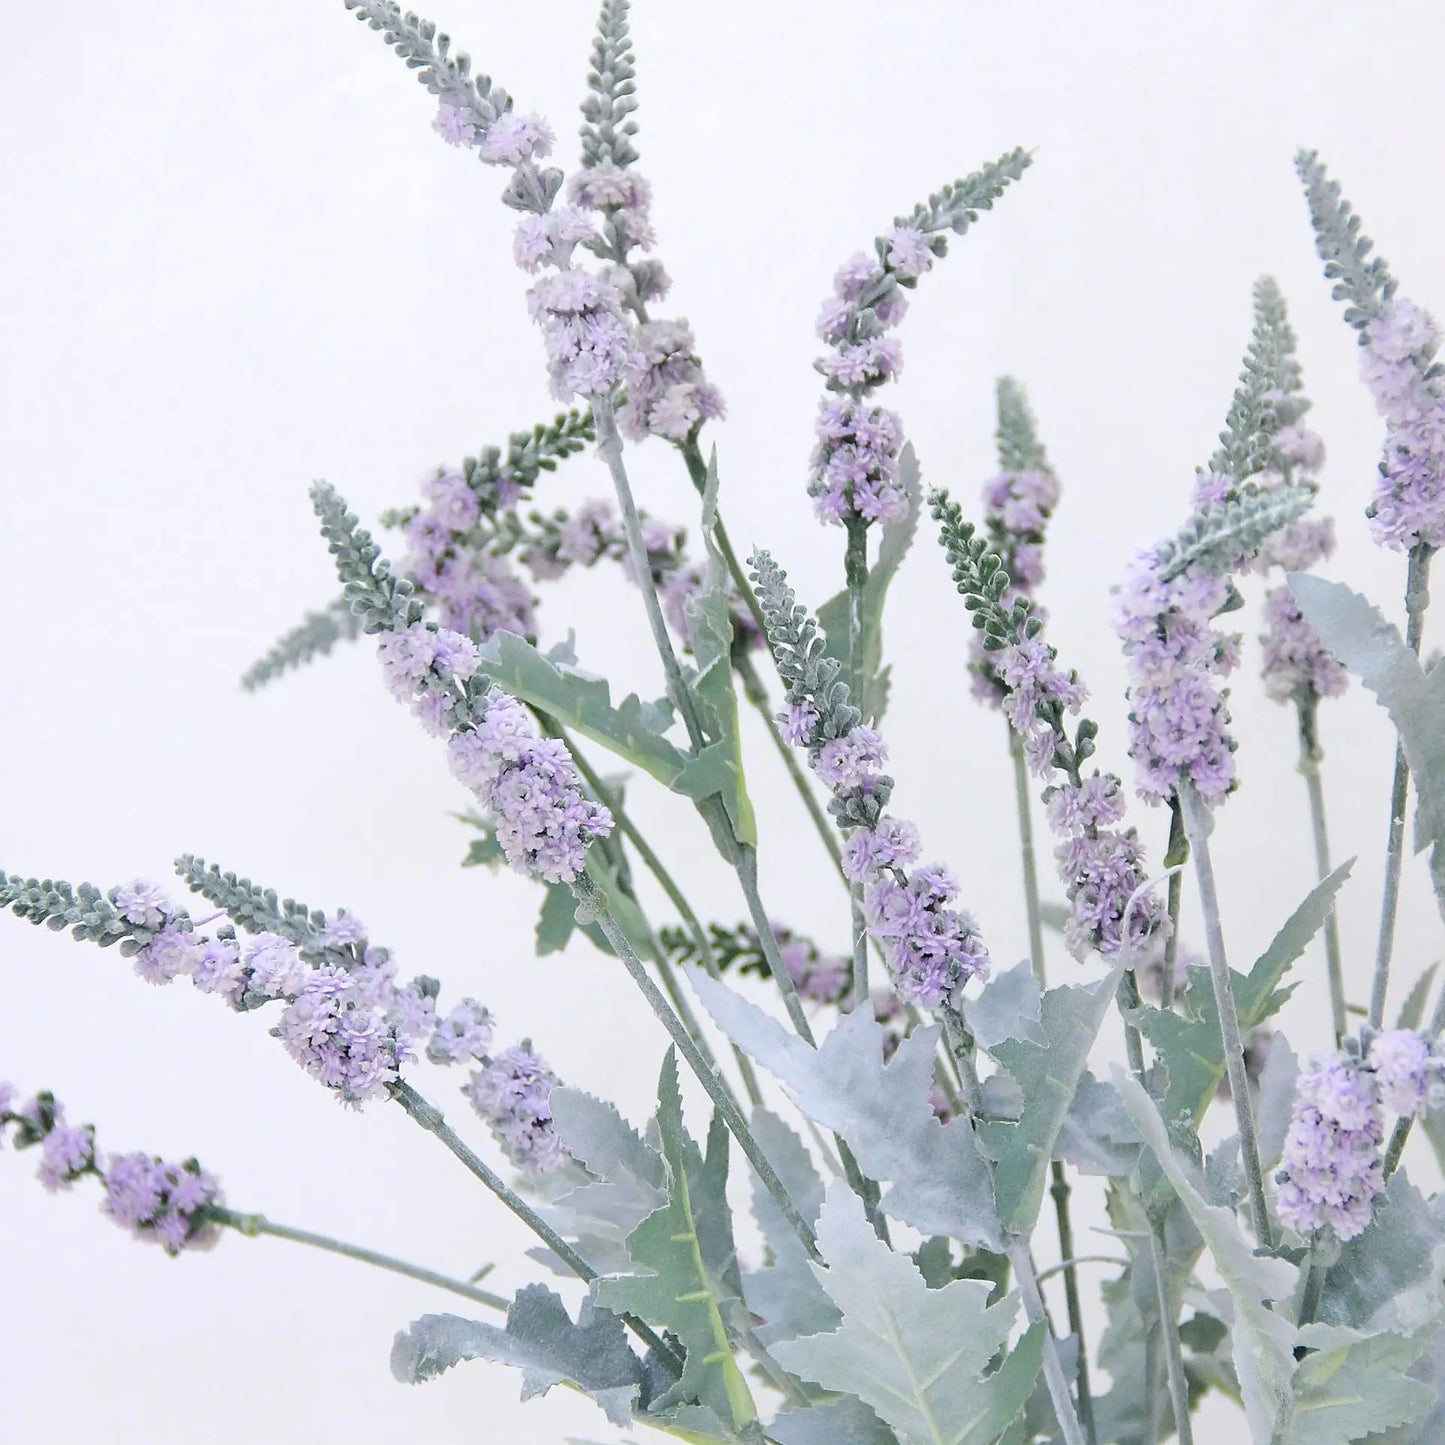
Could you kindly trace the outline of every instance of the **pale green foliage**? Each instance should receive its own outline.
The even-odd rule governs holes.
[[[988,1306],[989,1284],[963,1279],[931,1291],[910,1259],[892,1251],[875,1236],[857,1199],[840,1183],[831,1188],[819,1216],[818,1239],[826,1265],[812,1267],[843,1317],[837,1330],[777,1344],[773,1351],[786,1368],[825,1387],[855,1394],[893,1428],[903,1445],[993,1445],[1032,1392],[1041,1357],[1042,1333],[1037,1328],[1026,1334],[993,1375],[983,1374],[1005,1343],[1018,1306],[1016,1296]]]
[[[283,635],[266,655],[253,664],[242,676],[241,685],[246,691],[255,691],[288,670],[298,668],[318,656],[328,654],[338,642],[352,640],[361,634],[362,620],[344,599],[338,599],[322,610],[309,612],[298,625]]]
[[[1045,449],[1038,435],[1036,420],[1023,387],[1014,377],[1004,376],[996,380],[997,423],[996,438],[1000,470],[1007,473],[1051,470]]]
[[[637,123],[629,117],[637,109],[634,60],[628,23],[629,0],[603,0],[587,78],[588,92],[582,104],[582,163],[585,168],[609,163],[623,168],[639,159],[632,137],[637,133]]]
[[[1288,327],[1283,300],[1273,279],[1266,277],[1256,283],[1254,295],[1254,325],[1242,372],[1220,439],[1221,445],[1209,460],[1208,469],[1239,484],[1270,466],[1273,456],[1273,439],[1281,424],[1272,393],[1278,389],[1292,352],[1294,338]]]
[[[1330,179],[1316,151],[1301,150],[1295,157],[1296,169],[1304,185],[1318,252],[1325,265],[1325,276],[1336,283],[1331,291],[1334,299],[1348,302],[1345,321],[1361,330],[1393,295],[1397,285],[1385,261],[1379,256],[1370,257],[1374,242],[1362,234],[1360,218],[1343,197],[1339,183]]]
[[[1210,504],[1197,512],[1174,537],[1158,545],[1158,580],[1169,581],[1193,567],[1221,576],[1237,568],[1242,558],[1251,557],[1272,533],[1301,517],[1309,508],[1315,496],[1314,488],[1292,485],[1284,485],[1262,489],[1246,486],[1223,502]]]

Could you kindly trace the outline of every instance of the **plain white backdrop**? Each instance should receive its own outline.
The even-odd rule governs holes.
[[[645,1115],[664,1041],[621,975],[585,945],[540,961],[532,957],[533,885],[457,867],[467,841],[440,751],[382,691],[370,651],[354,647],[250,698],[235,680],[274,637],[335,591],[305,487],[325,475],[367,519],[413,498],[423,472],[554,413],[497,194],[504,178],[431,134],[432,101],[391,52],[334,0],[256,0],[243,6],[72,0],[8,31],[0,72],[0,570],[6,593],[0,700],[0,868],[101,883],[169,876],[173,855],[192,850],[322,907],[350,906],[409,968],[488,1001],[508,1038],[529,1034],[567,1079]],[[931,190],[1017,144],[1037,148],[1035,167],[924,282],[902,333],[908,368],[894,393],[925,470],[971,503],[992,469],[992,378],[1010,371],[1026,382],[1065,492],[1049,541],[1052,639],[1093,689],[1103,764],[1124,770],[1122,664],[1107,628],[1108,594],[1132,548],[1174,530],[1224,417],[1248,334],[1251,281],[1272,272],[1291,303],[1342,546],[1331,568],[1398,614],[1404,559],[1371,547],[1362,521],[1380,432],[1314,251],[1291,160],[1296,145],[1319,146],[1413,298],[1445,312],[1438,169],[1445,117],[1420,96],[1445,43],[1445,16],[1434,3],[950,4],[914,0],[684,5],[645,0],[635,7],[643,172],[654,181],[661,255],[731,413],[717,428],[724,513],[738,546],[768,544],[815,603],[841,585],[841,535],[813,523],[803,485],[817,381],[812,322],[836,265]],[[0,1161],[0,1440],[20,1442],[532,1442],[616,1438],[590,1403],[561,1392],[521,1407],[514,1373],[476,1364],[423,1388],[396,1385],[385,1363],[393,1330],[449,1297],[279,1242],[224,1238],[214,1253],[170,1262],[101,1218],[93,1188],[51,1198],[10,1151]],[[249,1018],[181,986],[151,990],[117,956],[0,919],[0,1078],[54,1091],[113,1148],[201,1155],[233,1203],[464,1274],[490,1259],[504,1291],[532,1278],[523,1230],[396,1109],[339,1110]],[[895,805],[955,869],[1000,961],[1025,948],[1002,723],[970,702],[962,661],[967,621],[926,528],[889,609]],[[1263,701],[1252,648],[1234,690],[1243,786],[1222,812],[1216,842],[1233,962],[1245,967],[1312,881],[1291,713]],[[594,14],[591,0],[450,0],[432,15],[526,108],[551,117],[569,166]],[[1357,692],[1325,712],[1326,784],[1337,855],[1361,854],[1340,914],[1354,996],[1368,992],[1390,763],[1384,718]],[[835,948],[846,942],[846,906],[756,727],[747,736],[770,908]],[[546,638],[576,626],[581,659],[625,689],[662,690],[635,593],[616,574],[581,578],[546,597]],[[691,812],[639,783],[634,808],[709,917],[743,915]],[[646,506],[694,522],[696,501],[674,454],[657,441],[629,454]],[[1440,943],[1421,868],[1409,865],[1398,952],[1399,996]],[[1323,963],[1312,954],[1285,1017],[1302,1055],[1327,1043]],[[537,490],[547,508],[607,491],[600,464],[584,456]],[[482,1147],[452,1074],[417,1076]],[[1083,1187],[1077,1208],[1084,1245],[1100,1248],[1098,1196]],[[1135,808],[1157,860],[1163,819]],[[1053,976],[1079,976],[1057,948]]]

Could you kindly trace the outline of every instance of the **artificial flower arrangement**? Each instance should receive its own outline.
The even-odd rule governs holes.
[[[238,1012],[261,1011],[293,1061],[348,1108],[399,1106],[536,1235],[538,1264],[583,1286],[575,1309],[540,1281],[505,1299],[465,1280],[228,1207],[219,1181],[197,1161],[118,1152],[49,1094],[0,1085],[0,1140],[35,1154],[47,1189],[96,1188],[108,1216],[173,1257],[214,1243],[226,1230],[287,1238],[411,1276],[468,1301],[466,1312],[422,1315],[396,1335],[391,1369],[413,1383],[477,1359],[521,1369],[528,1394],[562,1385],[591,1397],[615,1426],[646,1426],[684,1440],[782,1445],[1126,1445],[1192,1435],[1193,1411],[1211,1389],[1238,1400],[1254,1441],[1445,1439],[1442,1214],[1401,1165],[1413,1129],[1445,1151],[1431,1107],[1445,1102],[1445,995],[1429,1014],[1427,973],[1386,1025],[1395,920],[1413,784],[1414,839],[1445,902],[1445,675],[1420,661],[1430,562],[1445,537],[1445,383],[1434,319],[1405,298],[1316,155],[1296,158],[1315,238],[1386,431],[1368,522],[1374,540],[1406,557],[1405,636],[1356,591],[1311,573],[1334,549],[1334,524],[1317,510],[1322,454],[1279,287],[1256,284],[1253,331],[1218,449],[1198,472],[1176,534],[1138,551],[1113,598],[1127,674],[1129,781],[1089,766],[1098,733],[1081,679],[1050,643],[1040,592],[1059,485],[1022,386],[998,382],[998,470],[974,505],[925,485],[900,416],[878,400],[902,364],[897,328],[923,278],[1025,174],[1031,157],[1017,149],[933,194],[840,268],[819,317],[821,391],[807,489],[842,554],[844,587],[815,609],[800,601],[777,557],[736,551],[720,506],[722,466],[707,429],[725,410],[686,321],[657,314],[668,296],[635,144],[635,76],[626,0],[601,5],[576,170],[549,167],[554,132],[479,73],[435,26],[385,0],[345,0],[437,98],[436,133],[508,173],[502,195],[560,415],[426,478],[421,499],[386,515],[395,562],[328,484],[311,493],[342,589],[247,673],[250,689],[358,637],[374,642],[387,688],[438,741],[473,804],[470,864],[512,868],[538,883],[543,948],[580,933],[640,990],[665,1032],[655,1116],[639,1130],[500,1027],[485,1004],[399,967],[348,910],[325,914],[188,854],[176,863],[202,917],[143,880],[107,889],[0,873],[0,902],[18,916],[120,953],[149,984],[186,981]],[[933,532],[976,633],[966,657],[977,699],[1008,722],[1028,923],[1027,959],[998,964],[953,875],[892,805],[881,625],[890,583],[919,534]],[[1247,972],[1227,960],[1210,834],[1238,779],[1226,680],[1241,662],[1236,579],[1251,571],[1268,579],[1258,630],[1266,694],[1295,712],[1319,878]],[[1332,865],[1320,781],[1319,711],[1354,675],[1379,701],[1397,732],[1381,934],[1368,1005],[1352,1017],[1333,909],[1351,865]],[[852,946],[837,956],[788,926],[769,903],[739,740],[740,702],[764,719],[835,874]],[[615,699],[567,645],[540,647],[539,593],[571,569],[618,566],[634,589],[667,680],[664,700]],[[586,747],[694,804],[747,912],[745,923],[704,922]],[[1099,1180],[1120,1251],[1092,1340],[1069,1211],[1074,1177]],[[1318,939],[1331,1001],[1333,1049],[1300,1059],[1271,1024]],[[636,507],[627,451],[644,442],[673,450],[697,499],[693,535]],[[542,475],[595,445],[614,495],[565,512],[537,504]],[[494,1141],[488,1161],[432,1102],[430,1069],[452,1069]],[[762,1258],[741,1263],[729,1171],[747,1176]],[[1197,882],[1205,958],[1179,946],[1185,870]],[[1056,929],[1089,982],[1047,981],[1045,930]],[[1167,851],[1151,865],[1135,825],[1150,808],[1168,812]],[[711,1101],[711,1124],[696,1138],[682,1115],[684,1070]],[[1106,1027],[1120,1032],[1128,1065],[1094,1072],[1089,1054]],[[1048,1211],[1062,1258],[1040,1264],[1034,1230]],[[633,880],[648,873],[670,906],[654,921]],[[1051,855],[1065,904],[1042,897],[1040,854]],[[1209,1151],[1200,1134],[1212,1107],[1233,1129]],[[1034,797],[1052,834],[1047,853],[1032,836]]]

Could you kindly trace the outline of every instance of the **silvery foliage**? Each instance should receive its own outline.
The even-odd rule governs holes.
[[[1247,1232],[1240,1134],[1205,1152],[1206,1118],[1227,1074],[1217,997],[1208,969],[1189,967],[1170,1006],[1141,1000],[1131,951],[1051,988],[1029,961],[1003,967],[932,1021],[850,996],[811,1032],[786,1026],[769,996],[767,935],[702,925],[630,826],[592,848],[583,885],[544,887],[537,951],[558,951],[578,932],[616,961],[659,969],[673,1007],[706,1045],[692,999],[735,1052],[703,1067],[745,1083],[754,1106],[741,1126],[721,1107],[697,1138],[687,1127],[676,1050],[663,1057],[654,1116],[640,1132],[608,1101],[556,1086],[545,1103],[566,1164],[499,1193],[544,1239],[530,1258],[565,1282],[570,1300],[537,1282],[519,1289],[502,1322],[428,1312],[397,1335],[390,1363],[399,1380],[418,1382],[475,1359],[520,1369],[524,1399],[561,1385],[591,1397],[613,1426],[643,1425],[684,1440],[760,1445],[1025,1445],[1039,1440],[1137,1445],[1188,1429],[1187,1411],[1211,1389],[1237,1400],[1256,1442],[1428,1441],[1445,1437],[1445,1196],[1427,1197],[1400,1167],[1375,1199],[1372,1221],[1352,1240],[1291,1237],[1268,1249]],[[654,783],[701,804],[719,794],[737,844],[753,842],[733,670],[750,700],[761,690],[728,609],[731,584],[766,633],[783,687],[814,708],[826,743],[878,723],[891,699],[881,631],[890,584],[909,555],[920,514],[919,466],[910,444],[898,457],[909,513],[881,535],[869,573],[810,613],[769,553],[755,552],[756,597],[748,591],[720,522],[716,455],[702,483],[705,568],[685,604],[693,655],[668,699],[621,698],[581,665],[572,644],[490,635],[460,700],[477,705],[497,690],[521,702],[550,736],[605,749],[639,790]],[[1257,484],[1272,465],[1276,396],[1299,380],[1281,297],[1257,288],[1259,319],[1210,469],[1237,484],[1155,549],[1159,580],[1230,574],[1316,501],[1314,486]],[[1416,837],[1445,905],[1445,669],[1425,667],[1375,605],[1342,584],[1297,574],[1289,582],[1308,623],[1377,698],[1399,738],[1416,787]],[[336,492],[321,483],[314,498],[346,595],[309,616],[246,675],[251,689],[351,638],[430,626],[416,582],[395,572]],[[1103,1332],[1075,1313],[1076,1259],[1062,1260],[1072,1331],[1044,1311],[1032,1263],[1046,1211],[1067,1235],[1069,1178],[1100,1180],[1124,1268],[1102,1284]],[[590,411],[571,411],[465,460],[458,471],[478,503],[477,553],[516,546],[515,499],[600,432]],[[177,873],[237,929],[279,936],[316,967],[387,961],[322,912],[185,854]],[[0,905],[35,924],[136,957],[166,929],[191,933],[187,912],[125,917],[129,892],[0,874]],[[384,0],[344,0],[466,124],[482,132],[508,115],[513,103],[430,23]],[[1043,645],[1044,612],[1013,596],[1001,557],[946,495],[934,501],[948,562],[992,654]],[[583,107],[583,164],[626,168],[636,163],[636,67],[625,0],[604,0]],[[1352,859],[1319,880],[1248,971],[1227,974],[1241,1030],[1269,1026],[1305,978],[1300,965],[1350,879]],[[1298,161],[1326,273],[1357,329],[1379,315],[1396,284],[1312,153]],[[943,256],[945,230],[963,236],[1030,163],[1020,149],[897,219]],[[1278,1035],[1251,1097],[1261,1166],[1271,1174],[1287,1152],[1299,1074],[1320,1040],[1294,1047]],[[1005,378],[998,390],[1000,462],[1007,472],[1048,467],[1023,388]],[[875,828],[895,786],[881,773],[847,792],[831,823],[846,837]],[[546,215],[564,178],[525,162],[502,196],[515,209]],[[1096,1051],[1116,1002],[1138,1067],[1102,1066]],[[1445,1010],[1426,1021],[1433,968],[1410,989],[1398,1027],[1436,1033]],[[655,929],[633,875],[652,868],[678,919]],[[1099,725],[1086,719],[1060,748],[1077,787]],[[495,820],[473,814],[472,864],[500,860]],[[859,306],[881,303],[896,285],[882,237],[879,276]],[[733,1135],[757,1169],[730,1189]],[[407,1110],[441,1137],[441,1114],[414,1099]],[[1445,1122],[1426,1116],[1421,1132],[1445,1156]],[[679,711],[702,718],[702,744],[680,736]],[[1370,1030],[1345,1044],[1350,1068],[1368,1057]],[[621,816],[622,779],[592,785]],[[1038,920],[1059,926],[1060,909],[1033,899]],[[438,984],[421,979],[412,1002],[435,1000]],[[1064,705],[1039,702],[1062,734]]]

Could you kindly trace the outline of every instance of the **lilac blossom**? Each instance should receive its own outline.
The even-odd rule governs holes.
[[[1280,1219],[1303,1236],[1327,1228],[1340,1240],[1350,1240],[1364,1231],[1372,1216],[1374,1198],[1383,1187],[1383,1124],[1377,1080],[1357,1059],[1344,1053],[1316,1060],[1299,1076],[1279,1174],[1277,1204]]]
[[[438,1022],[427,1046],[426,1055],[432,1063],[452,1063],[484,1058],[491,1046],[494,1032],[493,1020],[489,1011],[473,999],[465,998]]]
[[[800,998],[822,1004],[838,1004],[844,999],[851,981],[851,958],[823,953],[812,940],[796,934],[786,926],[774,923],[772,928],[780,956]],[[757,942],[756,934],[748,930],[753,942]]]
[[[1374,1074],[1381,1102],[1387,1108],[1400,1116],[1416,1117],[1424,1113],[1429,1104],[1432,1085],[1438,1084],[1442,1076],[1442,1063],[1433,1057],[1431,1045],[1421,1034],[1408,1030],[1396,1030],[1378,1034],[1370,1041],[1368,1063]]]
[[[685,320],[642,322],[637,333],[638,351],[627,372],[627,400],[618,413],[618,425],[624,435],[639,441],[651,433],[681,444],[693,436],[704,421],[723,416],[725,409],[720,392],[704,377],[691,330]]]
[[[571,1156],[557,1134],[549,1104],[550,1094],[561,1082],[527,1040],[487,1061],[481,1069],[473,1073],[465,1091],[479,1115],[487,1122],[510,1160],[527,1173],[545,1175],[565,1164]]]

